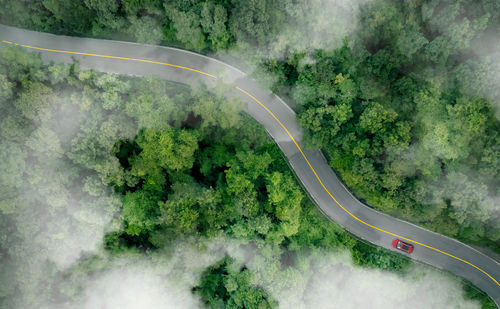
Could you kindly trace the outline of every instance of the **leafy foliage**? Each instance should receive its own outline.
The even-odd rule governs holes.
[[[382,250],[367,258],[364,247],[356,247],[356,241],[338,226],[319,215],[303,193],[282,157],[278,148],[268,137],[262,127],[242,112],[244,105],[232,99],[225,99],[220,89],[211,95],[202,88],[193,90],[152,77],[144,79],[122,77],[81,70],[75,65],[64,67],[42,65],[37,55],[29,54],[17,47],[1,47],[0,52],[0,70],[5,89],[17,89],[3,92],[0,107],[6,116],[0,119],[1,171],[0,229],[7,233],[0,240],[0,266],[4,274],[0,279],[1,307],[38,307],[78,297],[78,278],[107,267],[109,263],[97,257],[80,256],[80,240],[96,238],[88,231],[99,231],[109,224],[112,231],[105,236],[104,247],[111,256],[129,254],[159,255],[181,239],[199,240],[227,237],[262,248],[267,263],[282,265],[284,269],[300,267],[282,256],[293,256],[307,249],[317,252],[339,248],[351,250],[360,263],[379,266],[389,264],[404,272],[410,261],[398,259]],[[208,304],[231,304],[237,307],[275,306],[274,301],[254,285],[256,281],[277,280],[284,274],[278,269],[257,275],[246,269],[236,269],[226,260],[208,270],[196,290]],[[63,274],[58,265],[82,258]],[[54,283],[57,276],[75,278],[73,283]],[[54,79],[46,77],[56,71],[65,73]],[[72,250],[51,252],[62,247]],[[165,117],[163,122],[155,113]],[[26,265],[33,265],[29,272]]]
[[[298,103],[298,116],[309,144],[323,148],[333,166],[355,193],[380,210],[418,223],[440,233],[499,250],[498,195],[500,166],[499,127],[498,55],[491,34],[499,31],[500,6],[494,1],[416,1],[374,0],[361,7],[357,31],[344,40],[344,45],[324,50],[294,49],[294,44],[315,46],[316,35],[296,35],[297,28],[320,27],[325,18],[310,19],[328,3],[318,1],[317,7],[309,1],[230,0],[190,1],[129,0],[27,1],[0,0],[0,22],[42,31],[174,45],[203,52],[215,52],[236,47],[263,70],[260,77],[273,82],[272,90],[288,95]],[[107,236],[106,246],[112,253],[136,247],[148,251],[163,247],[176,238],[191,235],[210,237],[222,234],[259,243],[275,257],[306,247],[322,248],[349,247],[357,264],[404,270],[406,262],[359,244],[336,226],[318,219],[278,153],[258,126],[240,113],[240,103],[219,95],[207,95],[203,89],[184,91],[155,78],[129,79],[79,70],[77,66],[43,66],[41,60],[15,49],[2,47],[0,61],[0,110],[1,158],[0,175],[10,175],[8,180],[2,179],[0,211],[10,217],[0,219],[2,227],[19,227],[11,222],[32,222],[48,214],[21,212],[32,203],[42,200],[55,213],[63,211],[72,189],[82,187],[80,204],[93,205],[94,209],[104,209],[108,216],[122,210],[114,224],[124,229]],[[20,200],[16,193],[28,184],[52,197]],[[339,26],[319,35],[337,40],[347,32]],[[123,205],[102,197],[111,185],[120,195]],[[72,168],[72,172],[62,173],[45,159],[55,159]],[[16,289],[3,284],[0,296],[17,294]],[[15,238],[3,239],[0,249],[14,247]],[[5,278],[13,278],[13,267],[1,266],[8,270]],[[304,42],[286,38],[287,30]],[[53,181],[45,182],[47,169]],[[40,229],[33,223],[32,236]],[[276,59],[268,56],[284,50]],[[69,90],[68,96],[60,95],[62,89]],[[474,48],[486,44],[484,51]],[[25,277],[24,283],[37,280]],[[60,229],[78,224],[68,223]]]
[[[193,290],[202,297],[203,301],[212,308],[224,308],[228,307],[233,308],[272,308],[277,305],[263,290],[250,285],[250,272],[245,268],[235,268],[231,259],[226,257],[206,270],[202,276],[199,286],[194,287]]]
[[[443,1],[404,3],[396,1],[375,1],[362,7],[359,27],[350,41],[346,40],[343,47],[330,51],[317,51],[309,55],[314,59],[305,65],[295,60],[306,57],[302,54],[289,55],[284,60],[271,60],[265,68],[277,77],[273,89],[290,94],[298,104],[298,119],[306,131],[306,139],[309,145],[319,147],[326,152],[330,162],[356,194],[378,209],[425,226],[431,229],[468,242],[487,246],[500,251],[496,229],[500,221],[498,205],[493,206],[498,198],[499,177],[496,160],[491,158],[498,155],[498,135],[500,124],[495,105],[500,98],[495,91],[480,91],[479,75],[492,73],[473,64],[498,56],[498,50],[482,58],[474,56],[475,48],[471,42],[486,44],[485,38],[490,31],[499,31],[500,19],[488,9],[487,1],[465,1],[458,3]],[[477,90],[471,90],[470,85],[477,85]],[[468,75],[473,69],[476,76]]]

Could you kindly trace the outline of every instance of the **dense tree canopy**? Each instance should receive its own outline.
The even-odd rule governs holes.
[[[297,114],[309,145],[321,148],[345,183],[359,196],[378,209],[464,241],[500,250],[498,198],[500,185],[500,112],[498,31],[500,26],[500,5],[497,1],[483,0],[445,1],[409,1],[383,0],[369,1],[354,10],[350,1],[337,3],[334,11],[328,1],[214,0],[173,1],[145,0],[91,0],[64,1],[0,0],[0,23],[53,33],[167,44],[212,54],[228,50],[259,68],[258,77],[297,106]],[[1,277],[0,284],[0,304],[7,306],[36,307],[35,302],[50,298],[60,288],[41,284],[36,267],[43,268],[45,276],[58,276],[56,267],[33,262],[32,270],[21,275],[19,260],[45,248],[48,242],[70,244],[69,235],[85,234],[85,224],[109,224],[115,229],[106,236],[105,248],[115,254],[137,250],[146,255],[167,248],[174,240],[187,237],[207,238],[225,236],[254,244],[268,253],[267,258],[280,269],[283,257],[297,256],[302,248],[321,251],[339,247],[351,250],[355,264],[405,271],[408,261],[358,242],[335,225],[319,218],[278,152],[261,128],[241,112],[243,105],[235,99],[223,97],[223,87],[211,95],[203,87],[191,90],[154,78],[137,79],[80,70],[78,65],[43,65],[41,59],[16,48],[0,47],[0,175],[9,175],[0,179],[0,228],[10,233],[0,240]],[[280,272],[252,274],[247,270],[230,268],[231,260],[224,260],[207,270],[196,290],[208,305],[223,302],[242,305],[248,295],[254,304],[273,305],[273,301],[248,282],[279,280]],[[37,224],[81,207],[86,209],[48,229]],[[342,26],[328,24],[331,19],[342,20]],[[233,290],[237,280],[245,289]],[[73,257],[60,255],[61,262]],[[20,195],[28,189],[33,195]]]
[[[107,225],[113,226],[104,241],[104,247],[113,257],[133,251],[148,255],[167,249],[181,239],[210,239],[214,237],[226,237],[252,243],[266,252],[266,263],[279,264],[283,256],[306,248],[316,250],[348,249],[358,256],[356,263],[384,268],[387,258],[405,271],[410,261],[371,247],[356,247],[357,242],[339,227],[320,216],[305,196],[276,147],[260,125],[242,112],[244,105],[233,98],[225,99],[221,89],[210,95],[204,88],[191,90],[156,78],[128,78],[82,70],[76,65],[42,65],[39,57],[15,47],[1,47],[0,52],[0,78],[6,91],[1,93],[0,143],[1,171],[0,230],[7,232],[0,240],[0,263],[3,275],[0,280],[1,307],[37,307],[78,297],[78,282],[55,281],[59,276],[78,278],[110,264],[98,257],[79,257],[81,243],[95,238],[89,231],[97,232]],[[225,302],[238,306],[252,307],[261,304],[273,305],[274,301],[253,285],[258,281],[275,282],[282,274],[278,267],[272,272],[256,274],[244,269],[225,273],[229,260],[209,269],[195,290],[207,304]],[[73,263],[78,258],[82,259],[63,274],[61,266]],[[226,290],[223,297],[211,293],[215,290]],[[32,265],[31,271],[26,271],[26,265]],[[163,123],[157,114],[164,116]]]
[[[500,251],[498,228],[500,221],[497,199],[500,176],[498,172],[498,135],[500,128],[497,104],[500,100],[496,89],[486,90],[481,83],[490,83],[480,76],[495,78],[490,69],[477,67],[479,62],[484,65],[500,55],[498,49],[491,48],[487,56],[477,57],[478,44],[487,46],[492,32],[500,28],[498,14],[491,11],[490,1],[418,1],[414,2],[374,1],[361,8],[359,27],[350,41],[346,41],[343,47],[332,51],[317,51],[311,54],[314,60],[301,65],[296,59],[307,56],[302,53],[277,62],[269,61],[264,68],[277,77],[273,89],[289,95],[299,104],[298,120],[306,130],[306,138],[309,144],[324,149],[332,166],[339,172],[345,182],[361,197],[380,210],[416,222],[436,231],[473,243],[484,245]]]
[[[268,308],[272,308],[276,306],[275,302],[269,298],[263,290],[254,287],[249,284],[251,275],[249,271],[245,268],[239,269],[234,269],[232,260],[226,257],[215,265],[211,266],[203,275],[199,286],[194,287],[194,291],[200,295],[205,303],[212,308],[257,308],[261,309]]]

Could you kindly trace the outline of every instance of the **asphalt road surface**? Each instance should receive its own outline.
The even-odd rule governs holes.
[[[260,86],[241,71],[218,60],[180,49],[123,42],[53,35],[24,30],[0,25],[0,46],[16,44],[28,49],[40,51],[44,61],[64,62],[69,63],[78,60],[82,68],[106,72],[138,76],[156,75],[172,81],[188,84],[197,84],[202,81],[210,85],[220,80],[233,83],[235,87],[233,93],[249,104],[247,112],[265,127],[268,132],[284,153],[298,178],[324,214],[355,235],[376,245],[392,250],[392,239],[399,238],[415,245],[411,258],[451,272],[470,281],[488,294],[496,303],[500,305],[500,264],[484,254],[460,242],[376,211],[357,200],[338,179],[319,150],[306,150],[302,145],[302,131],[291,108],[278,97]]]

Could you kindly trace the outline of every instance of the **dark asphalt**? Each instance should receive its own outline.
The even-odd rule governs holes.
[[[451,272],[470,281],[491,296],[500,305],[500,285],[475,267],[479,267],[500,283],[500,264],[482,253],[460,242],[376,211],[359,202],[343,185],[329,166],[321,152],[317,150],[306,150],[302,145],[302,131],[297,122],[295,114],[281,99],[267,90],[262,88],[253,80],[237,69],[217,60],[187,51],[166,47],[143,45],[133,43],[52,35],[19,29],[0,25],[0,39],[26,45],[44,48],[150,60],[168,63],[191,68],[221,77],[247,92],[265,105],[283,124],[298,143],[321,180],[328,190],[344,208],[363,221],[378,228],[426,245],[415,244],[415,250],[409,257]],[[264,108],[251,98],[243,93],[235,90],[235,94],[248,104],[248,113],[264,126],[286,156],[295,173],[315,202],[326,216],[335,221],[353,234],[374,244],[392,250],[391,241],[396,237],[366,225],[355,219],[335,203],[319,182],[297,147],[283,128]],[[81,67],[106,72],[139,76],[156,75],[169,80],[189,84],[195,84],[202,80],[208,84],[215,82],[214,78],[188,70],[161,65],[121,59],[114,59],[83,55],[73,55],[48,51],[41,51],[44,61],[64,62],[68,63],[78,60]],[[435,248],[456,257],[454,258],[430,248]]]

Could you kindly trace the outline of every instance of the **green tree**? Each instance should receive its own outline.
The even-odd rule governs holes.
[[[163,35],[160,24],[155,18],[148,16],[144,16],[139,18],[134,16],[129,17],[130,25],[128,29],[128,33],[134,37],[137,42],[147,44],[158,44],[162,39]]]
[[[231,39],[231,35],[226,26],[228,22],[227,13],[226,9],[222,5],[216,4],[210,1],[206,1],[203,5],[201,13],[201,22],[200,22],[204,32],[208,34],[208,41],[209,39],[213,50],[222,50],[227,48]]]
[[[58,27],[56,28],[58,32],[83,34],[88,33],[91,28],[92,16],[92,12],[86,8],[82,1],[67,1],[47,0],[43,0],[42,2],[45,9],[52,13],[52,17],[56,22]]]
[[[186,12],[179,10],[174,7],[170,5],[165,3],[164,5],[167,16],[172,22],[173,26],[176,30],[176,38],[181,42],[185,44],[187,48],[191,48],[199,51],[203,50],[206,46],[205,37],[202,30],[199,17],[195,13],[191,11]]]
[[[279,2],[264,0],[252,0],[248,1],[239,1],[235,2],[235,7],[232,12],[229,23],[232,32],[237,41],[244,42],[250,45],[264,46],[276,33],[284,18],[281,11],[277,9],[279,5]]]
[[[273,172],[268,178],[268,183],[266,186],[269,196],[269,202],[274,209],[273,213],[281,222],[280,228],[284,236],[288,237],[298,233],[301,208],[301,202],[303,198],[303,195],[300,189],[289,175],[284,175],[278,172]]]
[[[43,113],[49,113],[48,106],[53,98],[53,93],[52,89],[39,82],[32,82],[27,85],[27,89],[20,94],[18,99],[14,103],[15,107],[20,111],[23,116],[30,120],[37,121],[44,117]]]
[[[9,82],[9,81],[5,75],[1,74],[0,75],[0,106],[3,107],[3,104],[12,98],[13,94],[12,90],[14,86],[14,83]]]
[[[97,16],[92,22],[92,34],[98,36],[108,33],[111,31],[115,31],[121,27],[124,26],[125,20],[121,18],[118,14],[119,6],[117,2],[112,0],[84,0],[85,5],[90,9],[95,12]]]
[[[403,36],[398,37],[396,45],[399,51],[402,55],[408,59],[412,59],[416,52],[420,50],[429,43],[428,42],[423,33],[419,31],[415,24],[410,24],[405,30]]]
[[[161,218],[160,216],[161,223],[167,226],[167,228],[173,231],[175,235],[194,235],[198,233],[205,235],[214,236],[227,224],[227,220],[231,213],[221,204],[222,200],[219,192],[211,188],[207,189],[192,183],[176,183],[172,185],[173,193],[169,195],[168,200],[160,204]]]
[[[265,291],[250,284],[252,275],[248,269],[244,268],[240,268],[233,264],[232,259],[226,257],[206,270],[202,275],[199,285],[193,288],[194,292],[202,298],[205,304],[213,308],[220,308],[224,307],[237,308],[271,308],[277,305],[275,301],[267,295]]]
[[[194,152],[198,146],[197,140],[198,138],[196,133],[185,130],[178,131],[176,130],[169,130],[158,132],[151,129],[142,129],[136,140],[137,144],[142,150],[140,154],[133,160],[133,170],[136,175],[141,176],[147,175],[150,171],[150,167],[154,169],[154,167],[163,168],[169,171],[180,171],[192,167],[194,160]]]
[[[123,218],[127,225],[126,228],[126,232],[131,235],[136,235],[152,230],[157,223],[157,217],[160,211],[160,208],[153,197],[144,191],[138,191],[136,192],[127,192],[124,197],[123,202],[123,208],[122,212]]]

